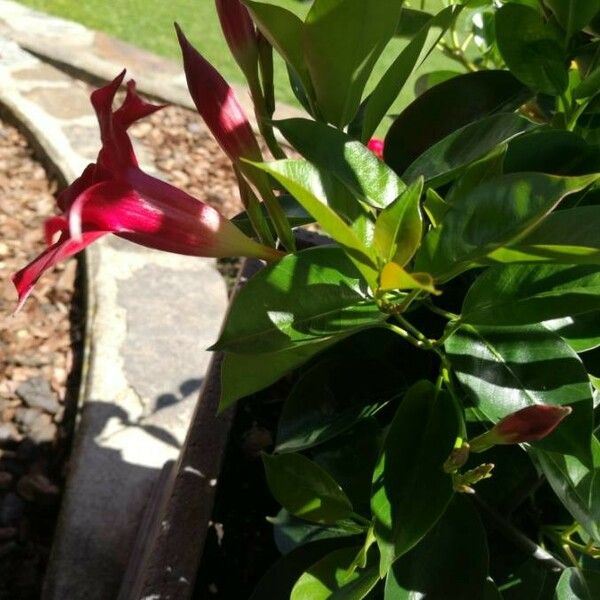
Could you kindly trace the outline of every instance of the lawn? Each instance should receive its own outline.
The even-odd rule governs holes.
[[[177,21],[200,51],[220,70],[224,77],[233,81],[243,81],[241,72],[231,57],[221,32],[213,0],[115,0],[108,2],[104,0],[19,0],[24,4],[51,14],[77,21],[93,29],[104,31],[121,39],[167,57],[179,60],[179,51],[172,24]],[[286,72],[281,61],[276,66],[276,93],[279,100],[296,105],[295,99],[289,88]],[[381,75],[402,47],[403,42],[395,39],[389,45],[377,66],[375,76]],[[456,69],[455,64],[439,54],[433,54],[426,64],[425,71],[441,69]],[[265,0],[286,7],[303,17],[311,3],[298,0]],[[413,98],[411,81],[393,108],[396,112]],[[432,13],[444,6],[443,0],[426,0],[425,5]]]

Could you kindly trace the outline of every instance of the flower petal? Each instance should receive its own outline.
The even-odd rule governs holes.
[[[107,232],[99,231],[84,232],[81,241],[76,241],[69,238],[65,232],[60,240],[47,249],[25,267],[13,275],[12,279],[18,294],[18,304],[16,310],[17,311],[21,308],[33,287],[43,273],[59,262],[79,252],[105,234]]]
[[[132,123],[153,113],[165,107],[167,105],[155,105],[145,101],[137,93],[136,88],[136,84],[134,80],[129,80],[127,84],[127,91],[126,96],[120,108],[114,112],[113,118],[126,130]]]
[[[184,68],[189,90],[198,111],[223,149],[233,161],[243,158],[259,161],[262,159],[258,143],[247,118],[232,89],[219,73],[189,42],[177,24],[175,24],[183,56]]]

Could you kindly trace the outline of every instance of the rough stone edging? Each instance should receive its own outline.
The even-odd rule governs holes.
[[[69,476],[43,596],[44,600],[113,600],[116,595],[148,496],[164,464],[176,458],[188,427],[197,389],[181,380],[200,377],[207,365],[210,354],[201,351],[215,340],[227,303],[224,283],[214,268],[216,261],[157,253],[132,245],[110,236],[92,245],[87,252],[87,333],[79,427],[71,459]],[[58,90],[70,84],[59,80],[66,77],[0,35],[0,105],[35,142],[44,162],[65,181],[72,181],[90,159],[75,144],[73,124],[83,130],[86,143],[97,138],[93,118],[77,117],[69,120],[53,118],[44,105],[48,95],[30,95],[37,90]],[[171,342],[176,328],[184,329],[182,348]],[[158,392],[176,402],[160,408]],[[172,378],[160,370],[171,365]],[[165,357],[155,353],[163,344]],[[74,81],[70,90],[78,91]]]

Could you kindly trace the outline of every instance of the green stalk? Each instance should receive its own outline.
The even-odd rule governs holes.
[[[275,242],[268,224],[260,207],[260,203],[238,167],[234,166],[237,178],[242,201],[251,224],[259,240],[264,244],[275,248]]]

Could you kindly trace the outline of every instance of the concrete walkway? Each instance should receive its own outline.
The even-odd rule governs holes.
[[[213,260],[160,254],[107,235],[87,251],[88,344],[79,424],[57,536],[44,593],[45,600],[115,600],[143,511],[163,465],[177,457],[189,423],[191,413],[210,355],[204,350],[215,340],[227,303],[225,287]],[[185,104],[182,75],[163,67],[166,62],[94,33],[77,24],[47,17],[11,2],[0,0],[0,107],[27,131],[49,164],[69,183],[99,151],[98,131],[85,87],[76,79],[21,48],[19,43],[58,62],[69,62],[75,69],[88,69],[84,59],[94,63],[95,74],[109,80],[124,66],[131,66],[144,91],[181,90],[181,102]]]

